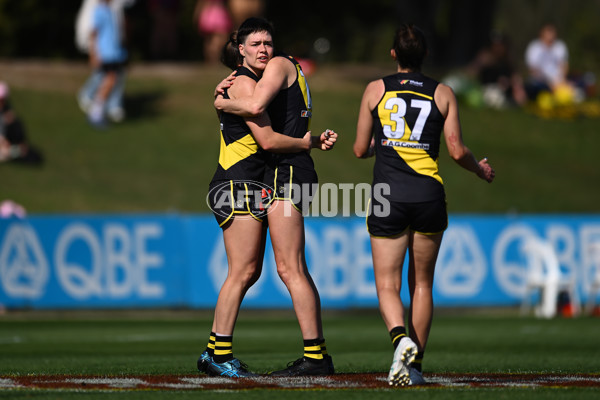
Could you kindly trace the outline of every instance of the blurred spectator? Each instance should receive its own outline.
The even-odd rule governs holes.
[[[77,15],[75,23],[75,43],[79,51],[87,55],[89,54],[90,37],[92,33],[93,11],[100,0],[83,0]],[[83,112],[87,113],[103,77],[102,71],[93,67],[92,73],[88,79],[79,91],[77,99],[79,106]]]
[[[222,49],[227,41],[232,27],[231,17],[224,1],[225,0],[198,0],[195,7],[194,14],[194,22],[197,26],[199,34],[203,37],[204,61],[209,64],[216,65],[219,63]]]
[[[565,43],[558,38],[556,26],[548,22],[541,27],[538,38],[531,41],[527,47],[525,55],[525,59],[529,74],[529,78],[526,84],[526,89],[529,99],[535,100],[540,92],[553,92],[570,84],[567,81],[567,75],[569,67],[569,58],[568,49]]]
[[[251,17],[259,17],[263,15],[264,9],[264,0],[229,0],[229,9],[231,16],[234,30],[237,30],[241,23],[247,19]]]
[[[125,66],[127,55],[124,45],[125,40],[124,29],[125,20],[124,8],[131,6],[136,0],[84,0],[77,16],[76,23],[76,44],[80,51],[89,55],[93,72],[78,92],[78,102],[80,107],[88,116],[91,123],[97,126],[104,126],[104,114],[114,122],[121,122],[125,116],[123,97],[126,79]]]
[[[567,105],[584,101],[586,96],[593,96],[595,92],[595,75],[591,72],[586,72],[582,74],[574,74],[569,71],[569,55],[567,45],[558,38],[556,26],[547,22],[540,30],[539,37],[531,42],[527,47],[525,57],[530,76],[526,84],[527,96],[532,100],[537,100],[539,106],[548,108],[552,105]]]
[[[25,208],[19,204],[11,200],[5,200],[0,203],[0,219],[8,219],[14,217],[24,219],[27,216]]]
[[[473,76],[482,87],[482,98],[485,105],[495,108],[501,108],[511,104],[518,105],[522,105],[526,102],[527,98],[522,79],[517,70],[510,53],[510,40],[506,35],[499,33],[492,33],[490,40],[487,46],[480,50],[475,58],[469,65],[467,69],[470,75]]]
[[[9,86],[5,83],[0,81],[0,162],[14,161],[34,165],[41,165],[43,161],[41,153],[33,146],[28,141],[23,123],[21,121],[11,107],[9,100]]]
[[[179,43],[177,21],[180,8],[180,0],[148,0],[148,5],[153,22],[150,47],[153,59],[172,59],[177,56]]]
[[[92,21],[93,11],[99,1],[100,0],[83,0],[76,17],[75,26],[75,42],[77,49],[83,53],[88,54],[89,50],[89,39],[92,29]]]

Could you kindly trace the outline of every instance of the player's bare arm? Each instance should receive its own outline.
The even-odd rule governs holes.
[[[366,158],[374,155],[374,144],[372,136],[372,128],[373,120],[372,111],[383,95],[385,90],[383,80],[378,80],[372,82],[367,85],[360,104],[356,137],[353,149],[355,156],[359,158]]]
[[[434,95],[435,101],[440,111],[445,118],[444,129],[444,136],[450,157],[462,167],[474,173],[481,178],[488,182],[492,182],[495,176],[495,172],[488,163],[486,157],[478,162],[472,152],[464,143],[462,136],[457,100],[451,88],[443,84],[439,84]]]
[[[289,86],[289,79],[293,82],[296,78],[296,71],[294,65],[289,61],[282,57],[276,57],[269,61],[261,79],[257,84],[253,93],[246,97],[227,100],[221,96],[217,96],[214,105],[219,110],[246,117],[254,117],[259,115],[264,112],[280,90]],[[236,82],[231,87],[235,87]]]
[[[273,131],[270,119],[267,113],[263,113],[257,117],[251,118],[245,118],[246,123],[251,130],[252,134],[259,146],[265,150],[275,153],[291,153],[311,150],[312,144],[311,131],[307,132],[303,138],[295,138]]]
[[[312,144],[309,132],[302,138],[293,138],[273,131],[268,115],[265,113],[255,118],[244,118],[251,131],[253,136],[258,144],[265,150],[273,152],[297,152],[310,150]],[[228,92],[232,99],[242,98],[251,96],[254,91],[256,84],[254,80],[246,76],[241,76],[236,79],[236,84],[231,86]]]

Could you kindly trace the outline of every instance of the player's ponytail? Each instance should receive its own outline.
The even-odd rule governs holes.
[[[242,66],[243,59],[239,51],[237,36],[238,32],[234,31],[230,36],[226,44],[224,45],[221,56],[221,62],[226,66],[233,70],[237,69],[241,64]]]
[[[427,43],[424,33],[417,27],[411,24],[402,24],[396,31],[392,48],[393,48],[396,54],[396,60],[401,67],[415,71],[420,71],[423,62],[427,53]]]

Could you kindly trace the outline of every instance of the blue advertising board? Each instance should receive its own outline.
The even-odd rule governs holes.
[[[79,215],[37,216],[0,220],[0,305],[10,308],[59,309],[88,308],[174,307],[213,308],[220,288],[227,274],[227,259],[220,229],[210,215],[152,215]],[[437,306],[502,306],[519,304],[524,293],[527,265],[521,246],[530,237],[546,238],[555,248],[563,272],[577,279],[579,292],[584,299],[588,296],[595,275],[600,267],[600,244],[600,215],[531,215],[517,216],[473,215],[452,215],[438,258],[434,287],[434,299]],[[310,271],[319,290],[323,308],[377,307],[369,237],[363,218],[353,217],[344,218],[311,217],[306,219],[306,256]],[[264,308],[291,307],[290,296],[277,275],[274,258],[268,242],[262,276],[246,295],[243,307]]]

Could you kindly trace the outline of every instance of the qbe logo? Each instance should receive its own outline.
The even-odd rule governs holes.
[[[42,297],[49,277],[49,269],[47,261],[36,233],[31,227],[21,224],[13,224],[8,228],[0,249],[0,273],[2,288],[7,295],[16,298],[36,299]]]
[[[448,229],[444,236],[444,240],[439,252],[438,263],[436,270],[436,286],[441,293],[447,296],[460,297],[471,297],[476,295],[480,292],[487,273],[487,266],[485,254],[481,248],[477,235],[469,226],[455,226]]]

